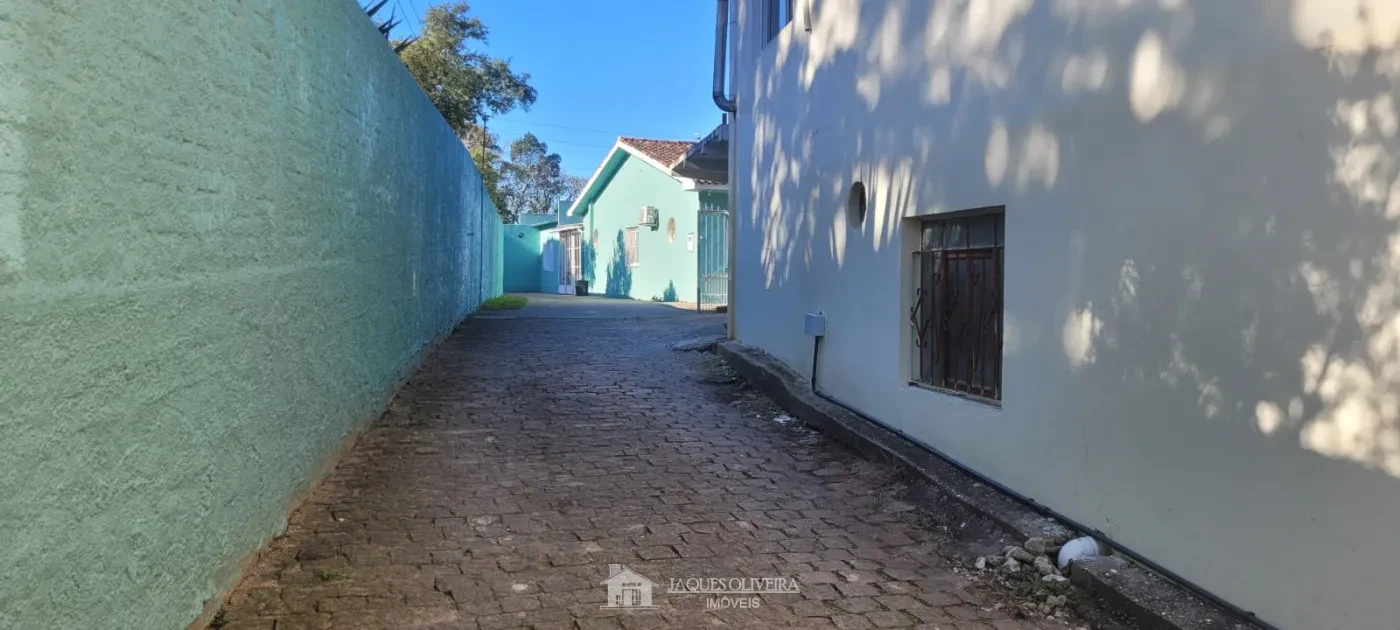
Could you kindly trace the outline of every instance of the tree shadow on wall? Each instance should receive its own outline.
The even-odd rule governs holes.
[[[595,246],[589,242],[584,242],[581,249],[581,271],[582,279],[589,283],[590,286],[594,286],[596,277],[596,265],[597,251]]]
[[[957,46],[918,30],[937,3],[886,3],[853,17],[843,3],[815,3],[813,36],[778,40],[779,61],[756,76],[752,172],[741,174],[763,184],[732,216],[741,225],[739,251],[761,291],[841,273],[847,260],[867,260],[898,243],[906,215],[1010,201],[1007,225],[1013,247],[1036,239],[1039,266],[1008,264],[1008,304],[1058,306],[1006,311],[1019,343],[1008,346],[1007,411],[1041,403],[1016,393],[1017,384],[1043,384],[1023,391],[1054,391],[1128,447],[1093,449],[1108,439],[1083,439],[1086,465],[1115,473],[1081,481],[1078,491],[1089,494],[1126,485],[1156,489],[1162,511],[1190,507],[1186,492],[1163,490],[1157,472],[1171,467],[1174,486],[1221,497],[1237,487],[1311,487],[1322,478],[1348,492],[1319,509],[1341,514],[1359,504],[1400,506],[1400,289],[1400,134],[1394,97],[1400,93],[1400,41],[1381,40],[1319,50],[1308,37],[1306,20],[1327,0],[1217,2],[1190,0],[1176,3],[1024,3],[1001,24],[954,2],[947,19],[980,47]],[[831,32],[874,33],[892,23],[890,50],[930,51],[886,62]],[[1259,533],[1241,521],[1211,530],[1214,543],[1247,555],[1266,551]],[[869,219],[852,225],[844,213],[844,190],[857,178],[869,188]],[[1243,40],[1271,64],[1257,66],[1236,61]],[[1105,523],[1133,511],[1118,502],[1099,505]],[[1158,462],[1182,451],[1208,464],[1175,466]],[[1311,572],[1313,584],[1346,577],[1342,573]],[[1160,30],[1188,19],[1192,26],[1166,38]],[[1046,43],[1037,55],[1018,52],[1028,40]],[[1385,32],[1362,16],[1356,32]],[[1182,558],[1164,558],[1168,568],[1193,570]],[[940,147],[986,147],[970,154]],[[1134,32],[1124,23],[1157,24]],[[1133,130],[1129,138],[1102,129]],[[1286,561],[1308,566],[1301,554]]]
[[[1235,423],[1252,438],[1294,445],[1323,456],[1329,469],[1351,462],[1400,480],[1400,431],[1400,407],[1388,402],[1400,378],[1400,245],[1400,169],[1400,134],[1395,119],[1400,41],[1368,41],[1330,51],[1313,49],[1294,18],[1324,0],[1224,3],[1194,0],[1154,10],[1165,24],[1178,12],[1195,11],[1195,27],[1168,42],[1150,27],[1126,45],[1107,26],[1128,10],[1093,2],[1059,13],[1048,3],[1030,3],[1003,22],[987,25],[967,9],[951,14],[958,27],[996,45],[972,51],[943,47],[889,69],[867,58],[864,49],[828,39],[798,37],[775,66],[759,70],[757,98],[792,95],[799,111],[782,113],[784,120],[822,120],[821,139],[860,148],[840,161],[823,160],[812,140],[814,125],[779,124],[772,107],[755,111],[755,178],[766,183],[736,219],[745,233],[770,235],[752,246],[765,289],[784,286],[793,274],[839,274],[847,257],[866,258],[897,241],[905,212],[959,209],[966,199],[1013,200],[1016,229],[1033,233],[1056,216],[1073,221],[1075,231],[1045,246],[1074,279],[1068,283],[1026,283],[1019,298],[1028,303],[1061,303],[1065,310],[1020,326],[1021,337],[1044,347],[1017,349],[1064,358],[1077,387],[1103,379],[1121,382],[1117,396],[1082,396],[1102,417],[1140,417],[1144,405],[1172,423]],[[852,227],[841,212],[845,188],[805,187],[798,174],[862,179],[869,188],[871,219]],[[1278,61],[1265,73],[1248,76],[1222,61],[1234,58],[1232,24],[1249,24],[1244,34]],[[1026,104],[1048,97],[1097,114],[1093,126],[1047,113],[1026,121]],[[853,32],[876,32],[882,21],[925,25],[922,15],[897,14],[894,2],[887,12],[862,12]],[[1210,169],[1144,168],[1141,162],[1165,155],[1190,155]],[[1027,40],[1031,24],[1056,53],[1016,56],[1013,43]],[[816,32],[848,18],[840,3],[816,4]],[[1085,130],[1101,127],[1139,130],[1144,146]],[[952,146],[987,147],[985,156],[927,150],[934,137]],[[905,48],[934,37],[911,27],[891,35]],[[1262,87],[1288,86],[1300,96],[1276,103]],[[1150,82],[1138,78],[1156,63],[1171,70]],[[852,92],[853,75],[878,87]],[[927,156],[901,166],[884,156]],[[959,181],[960,195],[947,195],[950,179]],[[1050,87],[1025,77],[1057,77]],[[1292,121],[1288,133],[1278,133],[1278,120]],[[1202,180],[1202,171],[1230,174]]]
[[[631,270],[627,263],[625,238],[623,231],[619,230],[617,234],[615,246],[607,272],[606,295],[610,297],[630,297],[633,279]]]
[[[678,293],[673,281],[670,281],[667,288],[663,291],[662,298],[662,302],[674,302],[678,301]]]

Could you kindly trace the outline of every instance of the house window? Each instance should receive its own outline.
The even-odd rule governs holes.
[[[792,19],[794,0],[764,0],[765,21],[767,28],[765,42],[772,41]]]
[[[628,267],[635,267],[639,265],[638,244],[638,232],[637,228],[627,228],[625,231],[625,260]]]
[[[914,294],[910,314],[913,342],[911,380],[916,384],[991,401],[1001,401],[1004,240],[1004,217],[1000,208],[993,212],[951,219],[922,222],[920,246],[913,254]]]

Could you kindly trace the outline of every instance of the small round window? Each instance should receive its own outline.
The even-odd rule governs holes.
[[[866,188],[862,182],[858,181],[851,185],[846,206],[847,214],[847,220],[850,227],[859,229],[861,227],[866,216],[867,202]]]
[[[675,243],[676,226],[675,219],[671,218],[672,219],[668,219],[667,226],[667,235],[669,243]]]

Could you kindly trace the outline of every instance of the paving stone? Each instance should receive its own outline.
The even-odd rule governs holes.
[[[872,623],[864,617],[859,615],[838,615],[831,618],[836,627],[842,630],[865,630],[874,627]]]
[[[798,428],[758,419],[729,403],[736,389],[705,382],[716,360],[707,354],[669,352],[668,343],[694,334],[704,320],[690,314],[647,320],[470,320],[440,346],[290,519],[286,536],[271,541],[227,600],[225,629],[431,627],[440,630],[532,627],[625,630],[710,627],[851,629],[1001,623],[997,628],[1032,627],[976,605],[963,578],[948,571],[931,547],[937,536],[885,511],[886,471]],[[667,594],[670,578],[784,577],[797,579],[801,593],[763,595],[758,609],[705,610],[707,596]],[[652,597],[657,611],[604,609],[609,564],[624,564],[659,584]]]
[[[890,628],[907,627],[913,625],[913,619],[897,611],[877,611],[865,615],[866,619],[870,621],[876,628]]]
[[[791,607],[795,615],[799,617],[825,617],[837,613],[820,601],[816,600],[805,600],[792,603]]]
[[[920,606],[919,602],[913,598],[906,595],[889,595],[885,596],[879,596],[875,598],[883,606],[892,610],[903,610]]]
[[[849,613],[864,613],[879,610],[881,610],[881,606],[873,599],[869,598],[860,597],[856,598],[849,598],[834,600],[833,605],[842,610]]]

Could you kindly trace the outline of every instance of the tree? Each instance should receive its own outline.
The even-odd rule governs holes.
[[[563,190],[561,197],[564,201],[571,203],[577,200],[582,194],[588,182],[588,178],[584,177],[569,175],[565,175],[563,181]]]
[[[503,114],[518,107],[528,111],[538,94],[529,84],[529,74],[513,72],[509,61],[491,57],[472,47],[486,44],[488,29],[479,19],[470,16],[468,2],[460,1],[432,7],[424,15],[418,40],[402,50],[400,58],[436,107],[459,136],[469,140],[469,133],[493,116]]]
[[[501,174],[502,195],[505,201],[503,216],[510,220],[514,220],[524,213],[551,213],[555,204],[562,196],[565,189],[565,178],[561,168],[561,157],[556,153],[549,152],[547,145],[530,132],[511,143],[509,161],[502,165]]]

